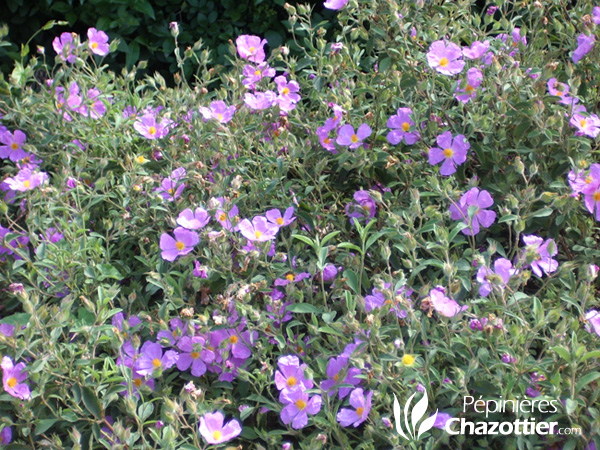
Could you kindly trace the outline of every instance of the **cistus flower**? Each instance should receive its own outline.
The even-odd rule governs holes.
[[[53,48],[59,57],[64,61],[68,62],[72,64],[76,61],[76,55],[72,52],[77,47],[73,36],[78,37],[75,33],[65,32],[60,35],[60,37],[55,37],[52,43]]]
[[[332,135],[331,137],[331,132],[336,130],[338,122],[331,118],[326,120],[324,126],[318,127],[316,133],[323,148],[335,154],[338,153],[335,147],[334,141]]]
[[[277,389],[281,391],[287,391],[299,388],[302,390],[311,389],[314,385],[312,380],[305,378],[304,373],[306,366],[305,364],[301,364],[298,356],[288,355],[286,356],[280,357],[277,364],[279,369],[275,373],[275,381]]]
[[[281,391],[279,399],[281,403],[287,405],[282,409],[280,417],[283,423],[287,425],[291,424],[292,428],[296,429],[300,429],[304,427],[308,424],[308,414],[312,415],[316,414],[320,411],[322,403],[322,399],[320,395],[315,395],[309,398],[309,394],[298,388],[294,389]]]
[[[235,105],[228,107],[226,103],[222,101],[219,100],[211,102],[210,107],[200,107],[199,111],[202,115],[205,121],[212,119],[216,120],[220,123],[224,124],[229,122],[233,117],[237,109]]]
[[[288,112],[294,109],[297,102],[299,102],[301,98],[298,93],[300,89],[299,84],[295,81],[288,81],[285,76],[277,76],[274,80],[277,86],[279,94],[275,101],[279,106],[280,110],[284,112]]]
[[[279,227],[267,221],[265,217],[261,216],[257,216],[252,219],[252,223],[248,219],[244,219],[239,223],[238,228],[244,237],[251,241],[257,241],[262,242],[274,239],[279,229]]]
[[[108,37],[104,31],[99,31],[95,28],[89,28],[87,32],[88,40],[88,45],[91,51],[95,54],[101,56],[106,56],[109,52]]]
[[[432,306],[435,311],[442,315],[446,317],[453,317],[469,307],[465,305],[461,307],[457,302],[450,298],[445,295],[445,290],[442,286],[437,286],[430,291],[429,295],[429,299]]]
[[[160,344],[147,341],[142,346],[138,357],[135,362],[134,368],[141,376],[156,376],[163,372],[162,370],[170,368],[176,364],[179,356],[177,352],[172,350],[167,350],[164,354]]]
[[[481,41],[474,41],[470,47],[466,47],[462,49],[463,56],[468,59],[472,60],[481,58],[489,49],[490,45],[490,41],[479,42]]]
[[[139,120],[134,123],[134,129],[144,137],[148,139],[159,139],[165,137],[173,126],[174,122],[168,118],[164,118],[158,123],[155,113],[145,113]]]
[[[207,210],[201,207],[197,207],[194,212],[189,208],[182,211],[179,215],[176,221],[178,225],[185,228],[189,230],[195,230],[203,228],[207,225],[210,220],[210,216]]]
[[[270,210],[265,213],[266,219],[271,223],[279,227],[287,226],[297,219],[294,216],[294,207],[288,207],[285,211],[283,215],[281,213],[278,209],[274,209]]]
[[[487,228],[493,224],[496,218],[496,212],[485,209],[493,205],[494,202],[488,191],[480,190],[476,187],[473,187],[462,196],[458,204],[451,205],[449,209],[453,220],[462,220],[468,227],[461,230],[462,234],[473,236],[479,233],[480,227]]]
[[[350,218],[350,221],[353,225],[355,220],[360,219],[370,219],[375,216],[377,207],[375,201],[370,195],[369,191],[363,190],[358,190],[353,196],[356,203],[348,203],[345,208],[346,215]]]
[[[466,83],[465,87],[458,86],[456,90],[455,96],[457,100],[465,104],[469,102],[469,100],[474,99],[476,95],[476,90],[481,84],[483,80],[483,74],[478,68],[472,67],[467,72],[467,78],[464,83]]]
[[[5,391],[12,396],[24,400],[29,400],[31,397],[31,393],[29,387],[24,382],[27,378],[28,373],[25,370],[25,363],[22,362],[14,365],[12,360],[8,356],[4,356],[0,365],[3,371],[3,386]]]
[[[161,183],[161,187],[155,189],[154,191],[159,194],[160,194],[163,199],[170,202],[174,201],[179,197],[180,197],[186,185],[179,182],[187,175],[187,171],[183,168],[177,168],[172,171],[169,177],[164,178]]]
[[[444,429],[448,420],[449,420],[453,418],[450,414],[443,412],[438,412],[435,420],[433,426],[439,429]]]
[[[182,227],[177,227],[174,231],[174,238],[167,233],[163,233],[160,238],[161,257],[166,260],[171,262],[175,260],[178,256],[182,256],[190,253],[199,241],[199,237],[197,233],[186,229]]]
[[[462,59],[462,51],[460,47],[453,43],[445,43],[443,40],[439,40],[432,43],[426,56],[429,66],[438,72],[442,74],[450,76],[458,74],[463,70],[465,63]]]
[[[321,389],[327,393],[330,397],[336,394],[336,387],[340,399],[345,398],[350,392],[352,388],[346,387],[338,387],[342,384],[349,384],[355,386],[357,386],[363,381],[356,376],[361,374],[360,369],[353,367],[349,367],[349,357],[343,356],[338,356],[338,357],[330,359],[327,366],[326,373],[329,379],[322,381],[320,385]]]
[[[268,43],[266,39],[262,39],[258,36],[250,35],[241,35],[236,40],[236,45],[237,51],[240,57],[255,63],[262,63],[265,59],[264,45]]]
[[[48,179],[47,173],[34,171],[24,168],[19,171],[15,177],[7,177],[4,181],[10,189],[17,191],[26,191],[31,190],[45,183]]]
[[[386,138],[390,144],[395,145],[404,140],[405,144],[412,145],[420,139],[420,133],[412,128],[416,125],[411,118],[413,112],[411,108],[399,108],[396,115],[390,117],[387,122],[387,127],[393,129],[388,134]]]
[[[218,411],[213,413],[208,413],[200,418],[199,427],[199,432],[208,444],[220,444],[231,440],[238,436],[242,430],[240,423],[235,419],[224,424],[224,415]]]
[[[4,426],[4,427],[0,433],[0,446],[8,445],[12,440],[12,428],[8,426]]]
[[[585,135],[590,137],[595,138],[600,134],[600,119],[597,115],[593,114],[587,114],[575,113],[571,118],[569,123],[573,126],[577,128],[576,135]]]
[[[364,395],[362,388],[356,388],[351,392],[349,402],[354,409],[346,408],[341,408],[337,415],[337,420],[343,428],[351,425],[357,427],[366,420],[371,409],[372,399],[372,391]]]
[[[547,85],[549,95],[560,97],[559,103],[563,104],[570,105],[577,102],[577,100],[569,96],[568,95],[570,89],[568,85],[564,83],[558,82],[556,78],[552,78],[548,80]]]
[[[591,164],[589,176],[585,177],[581,183],[581,186],[579,190],[584,196],[584,203],[589,212],[600,222],[600,164]]]
[[[7,158],[14,162],[16,162],[24,158],[29,154],[22,148],[26,140],[26,134],[19,130],[15,130],[13,134],[7,131],[0,133],[0,143],[5,144],[0,146],[0,158],[6,159]]]
[[[270,108],[274,103],[277,97],[277,95],[273,91],[269,90],[265,92],[256,92],[256,94],[246,93],[244,97],[244,102],[247,107],[253,110],[262,110]]]
[[[323,7],[327,9],[334,10],[340,10],[345,7],[348,2],[348,0],[327,0],[323,3]]]
[[[268,63],[264,62],[255,66],[249,65],[245,65],[243,70],[244,80],[242,80],[242,84],[248,89],[256,89],[256,84],[263,78],[273,78],[276,74],[275,69],[269,66]]]
[[[180,371],[184,371],[191,367],[191,373],[193,376],[200,377],[206,372],[207,368],[206,364],[212,363],[215,359],[215,353],[212,351],[205,348],[206,339],[202,336],[183,336],[177,344],[177,348],[180,350],[177,362],[177,367]]]
[[[505,258],[499,258],[494,263],[494,271],[485,266],[481,266],[478,270],[476,277],[477,281],[480,283],[479,294],[484,297],[488,296],[492,290],[493,286],[502,289],[506,287],[511,277],[516,274],[516,269],[512,269],[512,262]]]
[[[371,135],[372,131],[370,127],[364,122],[358,129],[355,134],[354,128],[348,124],[342,126],[338,131],[338,135],[336,141],[337,144],[343,146],[347,146],[351,149],[355,149],[364,144],[362,141]]]
[[[586,330],[591,333],[593,332],[600,336],[600,311],[596,310],[591,310],[586,313],[585,319],[586,321]]]
[[[533,235],[527,235],[522,238],[526,246],[525,251],[525,263],[529,265],[534,273],[541,278],[543,273],[548,274],[555,272],[558,267],[558,262],[551,257],[554,256],[559,252],[553,239],[548,239],[545,241],[540,237]]]
[[[441,147],[434,147],[429,149],[428,154],[430,164],[435,165],[443,161],[440,171],[440,175],[448,176],[456,172],[456,167],[464,163],[467,157],[467,153],[470,148],[469,143],[464,135],[458,135],[453,138],[450,131],[446,131],[437,137],[436,142]]]
[[[572,55],[572,59],[574,63],[578,63],[585,55],[591,51],[595,44],[595,36],[593,35],[588,36],[582,33],[577,38],[577,47]]]

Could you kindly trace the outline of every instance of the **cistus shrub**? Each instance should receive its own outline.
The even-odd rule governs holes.
[[[79,33],[56,31],[44,61],[23,51],[0,86],[0,157],[2,161],[0,216],[0,349],[2,376],[0,395],[0,444],[6,448],[133,449],[358,449],[433,448],[595,449],[599,443],[600,305],[598,288],[600,172],[597,64],[600,8],[584,2],[496,2],[478,10],[468,2],[329,0],[325,4],[341,26],[330,38],[307,5],[286,5],[295,54],[286,46],[273,48],[264,34],[240,34],[225,45],[232,68],[215,70],[208,55],[199,58],[178,46],[179,23],[166,24],[179,66],[171,88],[162,75],[138,77],[139,64],[115,74],[105,62],[119,44],[99,25]],[[197,78],[189,82],[181,70],[193,63]]]

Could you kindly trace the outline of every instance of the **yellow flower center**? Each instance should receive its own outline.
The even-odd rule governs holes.
[[[295,377],[291,376],[287,379],[286,385],[287,383],[288,387],[294,387],[297,383],[297,381]]]
[[[170,188],[166,191],[170,194],[173,194],[174,191],[173,188]]]
[[[239,340],[237,336],[236,335],[232,335],[231,337],[230,335],[229,342],[232,344],[237,344],[238,340]]]
[[[561,91],[556,91],[556,96],[562,96],[563,94],[563,92]]]
[[[221,113],[217,113],[217,117],[219,121],[222,121],[223,119],[223,115]]]
[[[580,121],[580,125],[582,128],[586,127],[587,123],[586,119],[581,119]]]
[[[249,48],[250,53],[254,53],[256,50],[256,48],[252,46]]]
[[[295,404],[299,410],[301,410],[305,409],[306,405],[306,402],[304,400],[300,399],[298,399],[295,403]]]
[[[255,230],[255,236],[258,240],[262,235],[263,234],[262,232],[257,230],[256,232]]]
[[[137,387],[139,388],[142,385],[143,381],[141,378],[137,378],[133,380],[133,384]]]
[[[136,160],[139,164],[143,164],[144,163],[147,161],[145,157],[140,155],[140,156],[137,157]]]
[[[279,225],[283,225],[284,221],[284,219],[280,217],[281,218],[277,218],[276,221],[276,223]]]
[[[263,73],[259,70],[256,70],[254,73],[255,76],[259,76]]]
[[[29,180],[25,180],[23,183],[24,187],[29,188],[31,183],[30,182]]]
[[[357,415],[361,417],[362,417],[362,416],[364,412],[364,408],[362,407],[358,407],[356,410]]]
[[[447,66],[449,62],[447,58],[444,57],[440,59],[439,64],[442,68],[443,68]]]
[[[14,388],[17,384],[17,381],[15,377],[12,377],[8,379],[7,383],[10,388]]]
[[[139,185],[137,184],[133,186],[133,190],[138,192],[141,191],[142,187]]]
[[[63,108],[61,107],[65,104],[62,102],[57,102],[57,109]]]
[[[213,431],[212,435],[214,440],[217,441],[219,441],[220,440],[222,436],[222,432],[217,430],[215,431]]]
[[[152,361],[152,365],[156,368],[157,368],[161,367],[162,363],[160,359],[156,358],[155,357]]]
[[[193,352],[189,355],[194,359],[198,359],[200,355],[200,353],[198,352]]]
[[[465,89],[466,92],[471,92],[475,89],[474,88],[472,85],[468,84],[467,85]]]
[[[96,42],[95,42],[91,43],[91,45],[92,49],[96,49],[98,47],[98,43]]]
[[[600,202],[600,191],[598,191],[593,194],[593,198],[594,202]]]
[[[185,248],[185,244],[183,242],[179,241],[177,241],[175,245],[177,249],[178,250],[180,251],[184,249]]]
[[[330,138],[326,138],[322,141],[326,144],[329,144],[331,142]]]
[[[415,361],[415,357],[413,355],[407,354],[402,357],[402,361],[405,365],[409,366],[413,365]]]
[[[294,275],[290,273],[291,274],[286,275],[286,279],[289,281],[294,281],[295,276]]]
[[[19,145],[15,142],[14,142],[10,144],[10,148],[13,150],[15,150],[19,149]]]
[[[289,88],[286,87],[282,89],[282,95],[286,95],[290,93],[290,92]]]
[[[351,138],[352,143],[354,143],[358,142],[359,139],[357,135],[355,134],[353,134]]]
[[[157,131],[156,127],[152,126],[151,126],[148,131],[149,134],[151,135],[155,135]]]
[[[219,221],[225,221],[226,219],[226,215],[227,214],[223,213],[219,215]]]
[[[404,132],[408,132],[410,129],[410,124],[407,122],[403,122],[402,125],[402,129]]]
[[[335,374],[333,378],[335,382],[338,382],[339,380],[339,374]]]
[[[588,177],[586,177],[584,181],[586,184],[590,184],[593,180],[589,175]]]
[[[443,153],[446,158],[448,158],[452,157],[454,153],[452,149],[450,148],[446,148]]]

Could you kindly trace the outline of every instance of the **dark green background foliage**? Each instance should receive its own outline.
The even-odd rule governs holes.
[[[115,69],[125,64],[130,67],[139,60],[148,60],[148,72],[173,73],[177,70],[174,53],[175,43],[168,26],[171,21],[179,22],[180,34],[178,38],[179,46],[184,50],[202,39],[202,47],[196,46],[193,50],[198,51],[208,48],[212,50],[213,64],[225,64],[228,51],[228,40],[234,40],[239,34],[254,34],[266,37],[271,48],[279,46],[287,40],[286,21],[288,16],[284,9],[285,0],[186,0],[179,2],[165,0],[8,0],[6,7],[0,8],[0,23],[6,23],[9,27],[8,41],[23,45],[50,20],[63,20],[68,22],[68,26],[58,27],[40,33],[33,39],[32,44],[45,46],[47,55],[54,55],[51,44],[54,37],[65,31],[74,31],[80,34],[85,41],[87,28],[94,27],[107,33],[111,40],[120,39],[118,51],[107,56],[106,61]],[[14,45],[7,49],[0,49],[0,66],[5,74],[12,70],[12,63],[21,50]],[[305,3],[314,4],[316,13],[323,11],[322,1],[313,0]],[[186,69],[186,76],[191,76],[191,63]],[[332,17],[334,12],[325,12],[325,17]],[[288,0],[288,4],[295,5],[298,1]]]

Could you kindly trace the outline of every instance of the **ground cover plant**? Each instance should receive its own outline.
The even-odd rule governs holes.
[[[53,43],[55,55],[23,55],[0,88],[2,178],[0,212],[0,350],[3,388],[0,392],[0,445],[5,448],[134,449],[352,449],[437,448],[594,449],[600,444],[598,399],[600,319],[597,264],[600,211],[599,100],[597,72],[600,8],[584,2],[493,2],[479,12],[468,2],[412,2],[327,0],[324,6],[336,12],[341,31],[325,41],[323,23],[311,23],[309,7],[286,5],[300,59],[285,47],[269,48],[263,36],[241,35],[229,45],[232,70],[213,64],[206,49],[198,60],[198,77],[189,85],[181,75],[172,89],[160,75],[135,80],[140,65],[116,75],[102,61],[119,43],[95,27],[83,35],[59,33]],[[551,432],[458,433],[463,420],[477,423],[526,421],[556,423]],[[182,68],[193,55],[178,47],[176,55]],[[170,32],[177,43],[178,23],[170,24]]]

